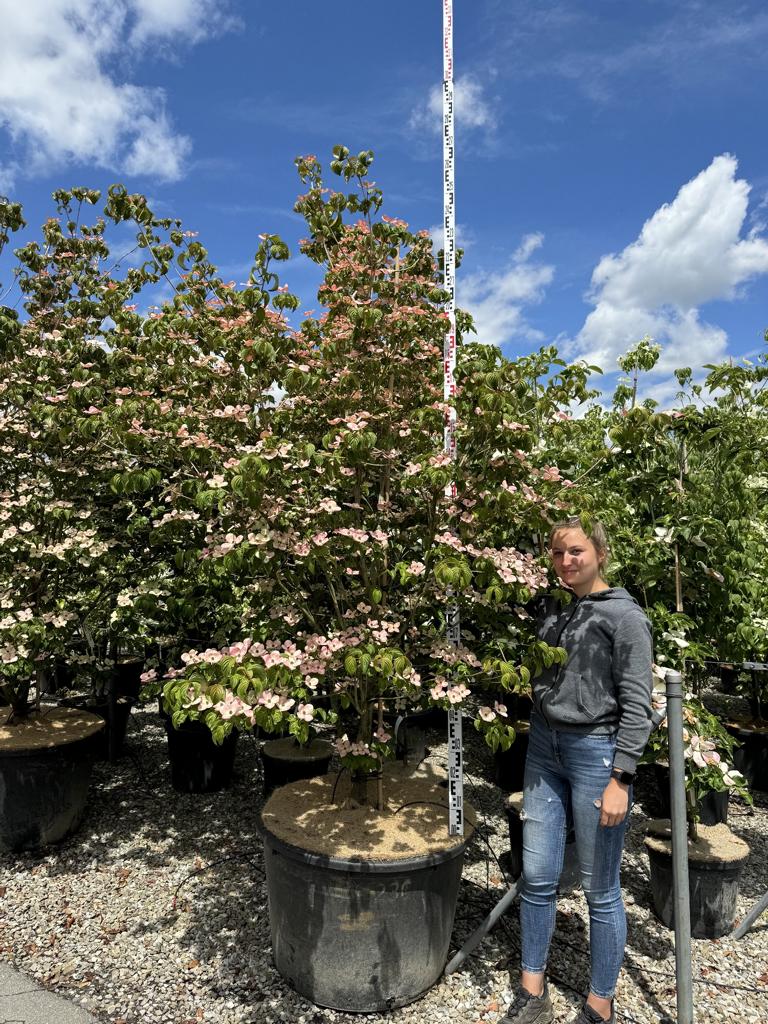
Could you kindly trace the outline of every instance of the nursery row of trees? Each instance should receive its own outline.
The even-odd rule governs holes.
[[[458,462],[451,466],[443,452],[442,352],[446,297],[430,236],[382,213],[382,192],[367,178],[372,156],[336,147],[330,167],[339,184],[329,189],[314,156],[296,160],[305,191],[295,204],[308,226],[300,251],[323,270],[319,307],[290,326],[299,301],[280,284],[278,269],[290,253],[278,235],[262,235],[246,285],[222,281],[202,244],[176,220],[156,217],[143,198],[114,185],[93,224],[81,220],[102,198],[90,189],[60,190],[40,240],[17,249],[17,306],[0,305],[0,693],[21,715],[33,680],[47,681],[65,663],[94,680],[127,651],[147,658],[146,684],[163,687],[175,722],[200,716],[220,739],[233,727],[286,728],[303,741],[314,723],[356,712],[354,729],[339,732],[339,750],[352,768],[389,753],[392,743],[377,713],[380,702],[470,706],[490,745],[509,744],[513,734],[504,694],[525,691],[533,674],[562,654],[537,641],[524,605],[553,584],[544,555],[550,523],[573,513],[603,519],[612,538],[611,581],[637,595],[653,621],[658,664],[691,669],[708,659],[768,661],[766,361],[678,369],[679,394],[673,410],[637,398],[660,350],[646,338],[623,358],[624,378],[607,407],[594,386],[596,367],[564,363],[552,346],[515,360],[473,338],[470,316],[459,314]],[[445,642],[444,614],[449,590],[461,605],[462,645],[456,650]],[[0,246],[24,225],[20,207],[0,201]],[[136,238],[128,251],[111,251],[107,237],[120,224]],[[172,297],[148,312],[146,296],[161,287]],[[445,497],[453,478],[458,497]]]

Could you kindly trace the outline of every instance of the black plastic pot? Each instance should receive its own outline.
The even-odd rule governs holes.
[[[135,700],[139,698],[141,687],[140,677],[143,671],[143,660],[135,659],[121,662],[115,665],[112,671],[110,681],[111,691],[118,697],[129,697]]]
[[[745,724],[731,724],[727,726],[728,732],[742,743],[734,752],[734,765],[746,778],[750,787],[762,791],[768,791],[768,727],[764,725],[761,727]]]
[[[696,938],[717,938],[731,932],[735,915],[740,877],[748,858],[748,852],[741,861],[723,863],[719,860],[703,861],[688,859],[691,926],[691,935]],[[651,890],[654,912],[661,922],[670,929],[674,927],[674,907],[673,872],[671,850],[662,850],[646,845],[649,854]]]
[[[719,792],[711,791],[705,794],[698,803],[699,819],[700,823],[705,825],[726,824],[728,819],[729,799],[729,790]],[[655,764],[653,768],[659,796],[659,818],[669,818],[671,814],[671,806],[669,772],[669,766],[662,764]]]
[[[321,739],[314,739],[311,743],[301,747],[293,737],[283,737],[265,742],[260,750],[264,772],[264,794],[268,795],[276,788],[290,782],[322,775],[327,773],[333,750],[331,743]]]
[[[439,731],[446,732],[448,723],[448,711],[440,706],[435,706],[415,712],[422,724],[427,729],[434,729]]]
[[[524,823],[521,817],[523,792],[510,794],[505,803],[510,841],[510,854],[509,867],[512,878],[518,879],[522,873],[523,865],[523,837]],[[558,885],[558,892],[564,893],[574,890],[580,883],[580,872],[574,830],[570,828],[567,835],[562,869]]]
[[[67,742],[57,743],[55,731],[51,731],[50,746],[31,746],[25,749],[5,748],[0,737],[0,851],[15,851],[58,843],[78,827],[85,810],[94,755],[94,744],[104,727],[103,721],[95,716],[73,711],[83,723],[82,736]],[[49,718],[68,716],[68,709],[58,709]]]
[[[512,793],[520,791],[524,783],[525,764],[528,748],[530,725],[529,721],[520,720],[513,723],[516,733],[515,739],[511,747],[506,751],[497,751],[495,755],[495,776],[497,785],[504,791]]]
[[[732,664],[720,663],[719,667],[720,679],[720,687],[723,693],[733,695],[737,693],[737,687],[740,669],[738,666]]]
[[[429,712],[421,712],[417,711],[394,719],[388,718],[388,727],[395,731],[395,755],[397,759],[405,762],[410,765],[417,766],[424,760],[427,754],[426,737],[426,728],[429,718]]]
[[[82,709],[103,719],[106,727],[94,740],[94,756],[99,760],[108,760],[114,763],[122,752],[131,710],[134,703],[133,698],[123,697],[112,699],[108,697],[84,696],[80,697],[67,697],[59,700],[60,706]]]
[[[460,881],[465,843],[442,853],[394,861],[349,860],[324,856],[284,843],[262,825],[273,954],[276,967],[297,992],[316,1005],[352,1012],[384,1012],[414,1001],[438,980],[446,963]]]
[[[216,745],[207,726],[203,723],[195,721],[184,722],[177,729],[172,726],[170,718],[166,716],[165,720],[173,788],[180,792],[193,793],[215,792],[228,787],[232,780],[237,743],[239,734],[234,730],[220,745]]]

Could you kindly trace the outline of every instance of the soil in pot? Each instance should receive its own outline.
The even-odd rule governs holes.
[[[746,778],[750,787],[764,792],[768,792],[768,722],[763,721],[755,722],[736,721],[727,724],[728,732],[738,740],[741,745],[734,750],[734,765]]]
[[[215,744],[208,728],[204,723],[196,721],[186,721],[177,728],[172,727],[170,717],[164,716],[167,736],[173,788],[180,792],[193,793],[216,792],[229,786],[232,781],[237,744],[239,734],[235,730],[227,736],[221,745]]]
[[[526,720],[519,720],[512,723],[516,733],[515,740],[507,751],[497,751],[494,757],[496,783],[503,791],[513,793],[518,792],[523,788],[526,756],[527,756],[530,722]]]
[[[716,938],[729,933],[733,926],[740,877],[749,855],[749,846],[722,824],[698,826],[698,840],[688,842],[688,859],[691,929],[692,936],[698,938]],[[653,908],[657,917],[669,928],[674,928],[674,898],[670,824],[667,819],[648,822],[648,834],[644,841],[649,854]]]
[[[398,766],[388,767],[384,780],[385,810],[351,803],[349,777],[326,776],[286,785],[273,793],[262,814],[273,951],[277,968],[298,992],[315,1004],[353,1012],[381,1012],[414,1001],[439,979],[447,958],[465,847],[473,831],[474,812],[465,804],[466,836],[448,836],[448,793],[439,776]],[[370,783],[371,798],[375,800],[376,782]]]
[[[52,708],[10,724],[8,711],[0,715],[0,849],[14,851],[59,842],[76,829],[85,811],[95,743],[104,726],[104,720],[80,709]]]
[[[264,794],[268,795],[276,788],[291,782],[323,775],[327,772],[333,752],[332,744],[326,740],[315,738],[309,744],[301,745],[292,737],[283,737],[267,741],[261,748],[261,755],[264,772]]]

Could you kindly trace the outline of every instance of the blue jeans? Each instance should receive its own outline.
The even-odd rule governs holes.
[[[544,973],[556,915],[556,891],[562,867],[568,827],[573,826],[583,889],[588,903],[590,923],[591,992],[606,999],[613,996],[626,944],[626,920],[620,884],[620,864],[628,817],[616,827],[600,827],[599,801],[610,778],[616,740],[616,735],[580,735],[550,729],[539,714],[532,715],[525,774],[523,812],[523,869],[521,891],[522,969],[532,973]]]

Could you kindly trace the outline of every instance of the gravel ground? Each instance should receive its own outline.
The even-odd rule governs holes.
[[[311,1006],[287,987],[272,965],[266,899],[255,816],[262,802],[257,743],[252,737],[241,738],[233,789],[204,797],[177,794],[171,788],[164,733],[156,713],[147,709],[134,712],[124,757],[117,764],[96,766],[87,816],[77,835],[44,853],[0,859],[0,956],[48,987],[80,1003],[108,1024],[277,1024],[281,1022],[350,1024],[361,1017]],[[617,994],[618,1019],[653,1024],[675,1015],[673,935],[651,915],[647,857],[642,846],[643,821],[654,813],[651,792],[640,785],[628,837],[623,872],[629,927],[627,954]],[[459,972],[441,981],[420,1001],[384,1016],[369,1015],[370,1024],[478,1024],[501,1017],[519,964],[519,921],[515,906]],[[768,913],[743,940],[692,940],[696,1021],[749,1024],[768,1021]],[[454,948],[462,943],[504,893],[506,881],[488,846],[503,863],[508,841],[501,794],[493,783],[493,761],[474,730],[466,729],[466,797],[480,810],[481,826],[467,857],[453,936]],[[560,899],[550,981],[558,1021],[569,1021],[588,982],[586,905],[580,892]],[[739,804],[732,807],[729,824],[751,845],[752,855],[742,880],[738,911],[741,917],[768,888],[768,797],[757,795],[754,810]],[[440,733],[430,733],[431,762],[444,767],[447,749]]]

